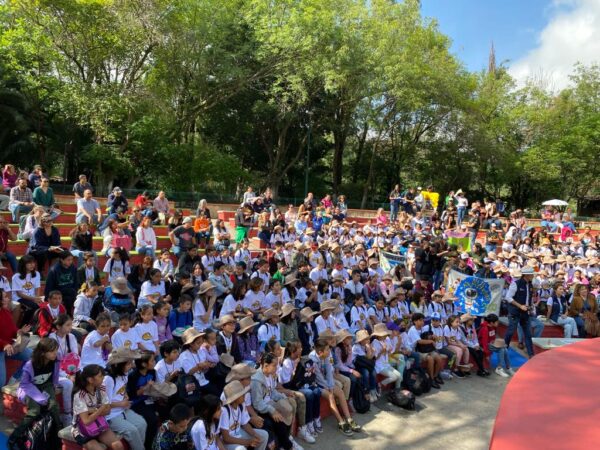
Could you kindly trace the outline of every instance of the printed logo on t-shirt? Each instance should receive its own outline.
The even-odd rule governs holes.
[[[142,335],[142,339],[145,340],[151,340],[152,338],[152,337],[151,333],[147,332],[146,332]]]
[[[132,342],[130,340],[126,340],[125,342],[124,340],[123,347],[127,348],[131,348]]]
[[[33,288],[33,283],[32,283],[29,281],[28,281],[24,283],[23,288],[25,290],[31,290],[29,289]]]
[[[125,394],[126,390],[126,386],[124,385],[117,391],[117,395],[120,395],[121,396]]]

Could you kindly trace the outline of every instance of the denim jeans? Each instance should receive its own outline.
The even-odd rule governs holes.
[[[496,251],[497,246],[496,244],[488,243],[490,244],[485,244],[485,248],[487,253],[494,252]]]
[[[492,344],[489,344],[488,347],[491,353],[496,353],[498,358],[498,363],[497,367],[500,367],[504,369],[510,369],[510,360],[508,354],[507,348],[505,347],[500,348],[496,347]]]
[[[140,255],[145,256],[151,256],[154,260],[156,252],[155,249],[151,246],[144,246],[146,247],[142,247],[136,248],[136,250]]]
[[[69,249],[72,254],[76,259],[76,267],[81,267],[84,263],[83,254],[88,252],[76,249]],[[94,256],[97,265],[97,255],[95,251],[91,251],[91,252]]]
[[[99,222],[97,214],[93,214],[92,217],[92,223],[90,223],[89,219],[84,214],[78,213],[76,216],[76,224],[87,223],[90,225],[97,225],[101,222]]]
[[[19,217],[24,214],[28,214],[32,209],[33,208],[32,206],[28,206],[12,203],[13,204],[9,204],[9,210],[11,213],[13,223],[18,223],[19,221]]]
[[[559,316],[555,323],[563,327],[564,333],[565,338],[577,337],[579,336],[577,324],[574,318],[566,316]]]
[[[530,327],[533,331],[532,330],[531,336],[536,338],[540,337],[543,333],[544,325],[537,317],[530,317]],[[517,328],[518,338],[520,343],[524,342],[523,341],[523,337],[522,328],[520,325]]]
[[[302,388],[298,391],[305,395],[306,401],[306,412],[305,416],[306,424],[310,423],[315,419],[320,417],[320,409],[321,389],[318,387],[311,388]]]
[[[518,311],[516,307],[510,305],[509,314],[509,325],[505,337],[506,346],[509,347],[514,333],[520,324],[524,333],[524,339],[527,352],[529,357],[533,357],[534,353],[531,332],[531,326],[530,319],[531,317],[528,312]]]
[[[30,359],[31,359],[32,351],[30,348],[26,348],[21,352],[8,357],[4,351],[0,351],[0,387],[5,386],[7,382],[6,363],[6,358],[14,360],[22,361],[22,363],[18,370],[12,375],[16,380],[20,380],[22,373],[22,369],[25,363]]]
[[[398,207],[393,203],[391,203],[390,206],[390,221],[392,222],[396,221],[398,212]]]
[[[6,259],[11,267],[13,273],[17,273],[17,260],[14,254],[8,251],[7,250],[4,254],[4,258],[2,259]]]
[[[466,211],[466,207],[462,206],[459,206],[457,209],[457,224],[460,225],[464,219],[464,218]]]

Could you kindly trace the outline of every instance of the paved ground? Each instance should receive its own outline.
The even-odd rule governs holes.
[[[337,431],[336,421],[328,417],[323,423],[325,431],[313,445],[297,440],[306,449],[337,449],[383,450],[400,449],[437,450],[441,448],[454,448],[464,450],[484,450],[488,448],[494,421],[501,397],[509,379],[502,378],[492,373],[491,377],[481,378],[473,375],[468,379],[455,379],[447,381],[440,391],[435,390],[418,398],[416,411],[409,412],[396,407],[382,399],[373,405],[371,411],[365,415],[356,414],[356,421],[364,427],[364,431],[351,437],[347,437]],[[13,427],[2,415],[0,419],[0,432],[9,434]]]
[[[338,432],[333,419],[324,420],[325,431],[313,445],[301,443],[305,449],[357,449],[364,450],[417,449],[422,450],[446,448],[455,448],[463,450],[484,450],[488,448],[494,421],[502,394],[509,380],[493,374],[487,378],[481,378],[473,375],[468,379],[454,379],[446,382],[440,391],[433,390],[417,399],[417,410],[411,412],[403,410],[380,399],[367,415],[356,414],[356,421],[364,427],[364,432],[347,437]]]

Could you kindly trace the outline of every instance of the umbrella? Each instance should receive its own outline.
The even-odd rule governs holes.
[[[542,203],[543,206],[552,206],[563,207],[568,206],[568,203],[562,200],[556,199],[551,199],[553,200],[549,200]]]

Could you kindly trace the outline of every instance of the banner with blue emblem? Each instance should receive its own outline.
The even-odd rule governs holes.
[[[457,310],[462,313],[469,313],[475,316],[485,316],[491,313],[498,314],[500,309],[502,298],[504,283],[504,279],[485,279],[467,275],[457,271],[451,270],[448,275],[448,280],[446,288],[449,293],[456,297],[454,304]]]

